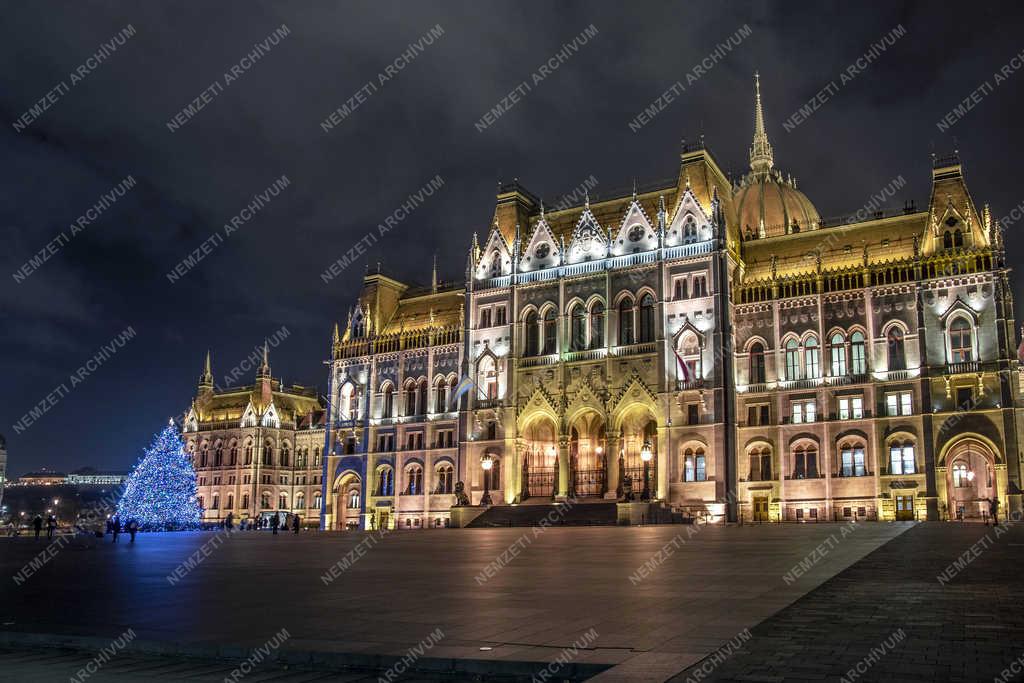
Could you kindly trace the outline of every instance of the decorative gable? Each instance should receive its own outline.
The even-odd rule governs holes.
[[[261,426],[275,429],[280,428],[281,421],[277,410],[273,403],[271,403],[263,415],[261,421]]]
[[[658,236],[656,230],[635,197],[628,207],[617,234],[612,244],[612,254],[617,256],[627,254],[653,250],[658,248]]]
[[[562,255],[559,242],[554,235],[543,215],[537,224],[532,237],[524,250],[520,263],[520,270],[525,272],[555,266],[560,263]]]
[[[568,263],[572,264],[606,257],[608,249],[608,240],[603,230],[587,205],[574,230],[568,249]]]
[[[194,408],[195,407],[191,407],[186,415],[183,426],[183,432],[193,432],[198,431],[198,417]]]
[[[710,216],[706,213],[688,185],[677,202],[675,212],[666,232],[665,245],[670,246],[700,242],[712,239],[713,235]]]
[[[476,279],[486,279],[510,274],[512,270],[512,264],[511,249],[498,229],[496,224],[492,229],[484,248],[481,253],[476,270]]]
[[[257,413],[251,401],[250,400],[245,410],[240,421],[240,427],[255,427],[259,420]]]

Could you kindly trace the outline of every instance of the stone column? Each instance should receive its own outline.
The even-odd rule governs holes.
[[[619,451],[621,447],[619,438],[616,436],[608,436],[605,454],[607,465],[607,472],[606,497],[614,498],[618,498],[618,492],[620,485],[621,472],[619,470]]]
[[[671,454],[669,449],[668,428],[665,426],[658,426],[657,431],[655,456],[656,458],[656,498],[664,501],[668,501],[669,484],[670,480],[669,473]]]
[[[567,436],[561,435],[559,438],[557,468],[557,488],[555,495],[562,498],[566,497],[569,487],[569,444]]]

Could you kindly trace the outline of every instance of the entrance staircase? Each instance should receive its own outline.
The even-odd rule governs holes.
[[[606,501],[553,503],[548,499],[529,499],[518,505],[493,505],[467,525],[468,528],[557,526],[613,526],[617,524],[617,507],[615,501]]]

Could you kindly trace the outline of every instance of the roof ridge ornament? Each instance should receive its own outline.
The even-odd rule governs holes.
[[[773,156],[773,151],[768,139],[765,129],[759,82],[759,73],[755,71],[755,109],[753,142],[750,151],[750,169],[757,174],[767,174],[772,168],[774,163]]]

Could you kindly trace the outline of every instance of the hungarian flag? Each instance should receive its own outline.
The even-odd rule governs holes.
[[[694,375],[691,369],[681,356],[677,350],[673,348],[673,352],[677,360],[680,370],[680,377],[683,382],[692,382],[694,379]]]

